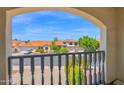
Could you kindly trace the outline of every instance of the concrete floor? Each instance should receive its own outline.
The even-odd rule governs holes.
[[[29,85],[31,85],[31,75],[30,66],[24,66],[24,75],[23,80],[24,84]],[[11,84],[14,84],[19,85],[20,83],[20,78],[19,67],[17,66],[13,66],[12,78],[14,79],[12,79],[13,83]],[[34,74],[35,78],[34,76],[35,80],[35,85],[41,85],[41,71],[40,66],[35,66],[35,76]],[[44,84],[46,85],[50,85],[50,79],[51,75],[50,74],[50,67],[49,66],[45,66],[44,75]],[[59,77],[59,72],[57,71],[59,71],[57,66],[54,66],[53,73],[53,83],[54,85],[58,85]],[[65,77],[64,66],[62,66],[61,73],[61,79],[62,85],[65,85]],[[87,82],[89,82],[89,70],[87,70]],[[92,80],[94,80],[94,71],[92,68]],[[98,78],[98,67],[97,69],[97,80]]]
[[[23,81],[24,79],[24,84],[26,84],[30,85],[31,83],[31,73],[30,66],[25,66],[24,70],[24,74]],[[13,72],[12,76],[13,80],[13,84],[20,84],[20,75],[19,71],[18,66],[14,66],[13,69],[13,70],[12,74]],[[40,66],[35,66],[35,75],[34,76],[35,80],[35,84],[37,85],[41,85],[41,77],[42,73],[41,75],[41,70]],[[45,66],[44,73],[44,84],[46,85],[50,85],[50,76],[51,78],[50,67],[49,66]],[[59,76],[59,71],[57,65],[55,68],[54,66],[53,73],[53,83],[56,85],[58,85],[59,78],[58,74]],[[64,67],[62,67],[61,74],[61,80],[62,84],[65,84],[65,78]]]

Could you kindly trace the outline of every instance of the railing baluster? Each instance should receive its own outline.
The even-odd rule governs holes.
[[[70,55],[65,55],[66,57],[66,85],[69,85],[68,76],[68,63],[69,61],[68,56]]]
[[[102,70],[103,82],[101,83],[105,84],[105,75],[104,66],[105,56],[105,52],[102,52]]]
[[[87,59],[87,54],[85,52],[84,57],[84,84],[87,85],[87,77],[86,73],[87,67],[86,69]]]
[[[8,58],[8,73],[9,81],[9,85],[13,84],[12,83],[12,65],[11,58]]]
[[[20,85],[23,85],[23,79],[24,67],[24,59],[21,57],[19,60],[19,65],[20,77]]]
[[[70,68],[69,70],[70,65],[72,66],[72,73],[71,71],[72,77],[72,84],[74,85],[78,83],[79,85],[83,83],[82,80],[83,79],[85,85],[89,84],[91,85],[93,81],[95,85],[96,84],[105,84],[105,73],[104,68],[105,62],[105,52],[103,51],[98,51],[94,52],[89,52],[75,53],[71,53],[55,54],[51,54],[45,55],[47,54],[40,55],[36,55],[16,56],[12,56],[8,58],[8,76],[9,82],[7,82],[11,85],[13,83],[12,80],[12,59],[19,59],[19,66],[20,80],[20,84],[22,85],[24,84],[23,80],[24,70],[24,59],[26,58],[30,58],[31,66],[31,71],[32,85],[36,84],[35,83],[34,73],[35,71],[35,57],[40,57],[41,59],[41,72],[42,76],[41,77],[41,82],[43,86],[44,84],[44,68],[45,70],[44,63],[44,57],[50,57],[50,70],[51,74],[50,75],[51,84],[52,86],[54,82],[53,77],[53,62],[54,56],[57,56],[58,58],[58,60],[59,80],[58,84],[61,85],[62,83],[61,77],[62,55],[65,57],[65,69],[66,82],[65,80],[66,85],[68,85],[70,84],[69,79],[70,79],[69,76],[70,76],[69,72]],[[79,66],[77,74],[79,75],[78,80],[78,82],[76,82],[75,75],[76,77],[75,69],[77,65]],[[87,66],[87,62],[89,62],[89,72],[88,76],[89,78],[89,82],[87,82],[87,70],[88,72]],[[94,80],[92,80],[92,60],[94,64],[94,73],[93,71]],[[70,55],[72,55],[71,58],[72,58],[71,60],[72,64],[70,64],[69,64],[70,59]],[[76,60],[76,59],[78,56],[78,64]],[[82,63],[82,59],[84,62],[85,63]],[[83,72],[83,77],[82,77],[81,73],[82,74]],[[88,55],[89,53],[89,57]],[[82,58],[83,56],[83,59]]]
[[[81,61],[82,57],[81,59],[81,54],[78,54],[78,60],[79,72],[78,71],[79,75],[78,80],[78,84],[81,85],[82,84],[81,73]]]
[[[61,55],[59,55],[58,58],[58,62],[59,74],[59,83],[57,84],[61,85],[62,84],[61,81]]]
[[[92,85],[92,67],[91,69],[92,61],[92,55],[93,54],[89,53],[89,64],[90,66],[89,71],[90,69],[89,76],[89,84]]]
[[[51,85],[53,85],[53,56],[50,56],[50,65],[51,77]]]
[[[42,75],[41,82],[43,86],[44,84],[44,56],[42,56],[41,59],[41,71]]]
[[[72,84],[75,85],[75,55],[73,53],[72,57],[72,61],[73,69],[73,75]]]
[[[99,75],[99,79],[98,83],[101,84],[101,52],[98,52],[98,56],[99,66],[99,73],[98,71]]]
[[[35,68],[34,64],[35,66],[34,61],[34,57],[31,57],[31,68],[32,80],[32,85],[36,84],[35,83],[34,78],[34,72]]]
[[[97,79],[96,68],[96,64],[97,58],[96,57],[96,53],[94,53],[94,84],[97,85]]]

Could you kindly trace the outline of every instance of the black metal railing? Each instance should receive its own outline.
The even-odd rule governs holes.
[[[18,65],[19,71],[18,71],[20,75],[19,77],[20,83],[18,83],[22,85],[25,84],[24,79],[24,74],[25,68],[24,70],[25,64],[24,66],[25,61],[24,60],[25,58],[29,58],[30,59],[31,79],[31,84],[34,85],[35,83],[35,62],[36,64],[35,58],[40,58],[40,67],[41,73],[39,73],[39,77],[41,77],[41,80],[38,82],[42,82],[40,84],[44,85],[45,84],[45,80],[46,78],[44,77],[45,73],[44,74],[45,70],[45,57],[49,57],[50,65],[49,64],[50,72],[45,74],[49,74],[49,77],[46,77],[50,79],[50,80],[49,84],[53,85],[54,83],[54,78],[59,81],[57,81],[59,85],[63,84],[69,85],[69,84],[76,85],[74,84],[83,85],[81,84],[88,85],[94,85],[105,84],[105,73],[104,69],[105,53],[104,51],[97,51],[95,52],[85,52],[71,53],[53,54],[48,54],[34,55],[30,55],[14,56],[10,56],[8,59],[8,71],[9,85],[14,84],[13,77],[13,67],[14,67],[13,63],[13,59],[17,59],[19,60],[19,64]],[[53,73],[54,73],[54,63],[57,61],[58,73],[58,78],[56,78]],[[62,66],[64,66],[64,69],[65,79],[64,83],[62,81]],[[55,61],[54,62],[54,57],[57,57],[57,60]],[[63,64],[63,60],[65,61],[64,65]],[[70,72],[70,70],[71,66],[72,68]],[[62,57],[63,55],[64,57],[64,58]],[[76,76],[77,75],[79,76]]]

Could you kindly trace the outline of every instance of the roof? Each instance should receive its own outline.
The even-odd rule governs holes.
[[[12,47],[15,47],[20,45],[21,43],[21,41],[17,40],[12,40]]]
[[[14,47],[18,46],[23,47],[37,47],[50,46],[52,45],[52,41],[30,41],[26,43],[22,43],[21,41],[17,40],[13,40],[12,43],[13,48]],[[60,46],[64,46],[65,45],[64,42],[68,42],[68,43],[72,42],[76,42],[78,41],[71,39],[67,39],[69,40],[65,40],[63,41],[59,40],[55,42],[55,45]]]
[[[69,43],[73,42],[77,42],[77,40],[69,39],[65,40],[64,41],[64,42]]]
[[[50,41],[29,41],[29,42],[21,44],[18,46],[25,47],[38,47],[47,46],[51,46],[52,44],[52,42]]]
[[[61,40],[57,41],[56,40],[55,45],[60,46],[64,46],[64,45],[63,41],[59,41]]]

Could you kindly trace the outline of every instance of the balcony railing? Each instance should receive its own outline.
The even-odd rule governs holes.
[[[83,85],[81,84],[88,85],[86,84],[93,85],[105,84],[105,73],[104,68],[105,52],[103,51],[97,51],[95,52],[86,52],[70,53],[54,54],[50,54],[32,55],[12,56],[11,55],[8,59],[8,68],[9,84],[22,84],[20,85],[26,84],[25,81],[28,81],[29,77],[31,79],[29,83],[33,85],[36,84],[36,81],[40,84],[44,85],[45,84],[52,84],[50,85],[57,84],[61,85],[64,84],[68,85],[70,84],[74,85],[76,84]],[[38,66],[39,68],[38,72],[35,72],[37,68],[35,67]],[[26,73],[27,65],[30,68]],[[13,75],[18,72],[18,76],[17,75]],[[41,78],[38,81],[37,80],[37,78]],[[18,83],[15,83],[17,79]],[[27,75],[30,73],[32,75]],[[35,76],[37,73],[37,77]],[[39,63],[36,62],[40,61],[39,62]],[[15,69],[16,66],[16,71]],[[46,69],[46,74],[45,72]],[[25,76],[26,75],[28,76]],[[28,79],[25,79],[26,78]],[[54,83],[55,82],[57,83]]]

